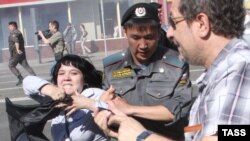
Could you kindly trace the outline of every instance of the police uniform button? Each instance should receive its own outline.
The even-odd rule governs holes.
[[[127,65],[129,63],[126,61],[125,60],[124,65]]]
[[[118,92],[122,94],[123,92],[122,88],[119,88]]]
[[[161,93],[157,93],[158,98],[160,95],[161,97]]]
[[[159,68],[159,72],[162,73],[164,72],[164,69],[163,68]]]

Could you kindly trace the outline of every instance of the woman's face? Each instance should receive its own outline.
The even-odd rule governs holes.
[[[72,65],[68,66],[62,64],[58,72],[57,83],[58,87],[60,87],[64,89],[66,94],[70,95],[74,94],[75,91],[78,91],[80,93],[82,92],[85,81],[84,83],[84,77],[81,71],[73,66]]]

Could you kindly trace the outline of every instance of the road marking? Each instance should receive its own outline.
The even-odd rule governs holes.
[[[19,101],[23,101],[32,100],[31,98],[27,97],[20,97],[18,98],[11,98],[9,99],[13,102]],[[0,99],[0,103],[5,103],[5,99]]]
[[[0,84],[9,83],[17,82],[17,80],[15,81],[8,81],[0,82]]]
[[[202,71],[202,72],[206,70],[204,69],[192,69],[194,70],[190,70],[190,72],[198,72]]]
[[[0,91],[12,90],[17,89],[22,89],[22,87],[12,87],[8,88],[4,88],[0,89]]]
[[[0,84],[8,83],[12,83],[15,82],[16,84],[17,80],[13,81],[8,81],[0,82]],[[51,79],[48,77],[39,77],[48,81]],[[0,88],[0,90],[1,90],[1,89]]]

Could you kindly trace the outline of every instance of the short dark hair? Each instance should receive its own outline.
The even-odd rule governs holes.
[[[16,28],[18,28],[17,23],[15,21],[11,21],[7,24],[12,25]]]
[[[56,29],[59,30],[59,22],[56,20],[52,20],[48,22],[50,23],[50,24],[54,26],[55,26]]]
[[[244,28],[245,11],[243,3],[244,0],[180,0],[179,10],[182,15],[186,18],[188,23],[190,23],[196,18],[197,14],[201,13],[205,13],[208,17],[212,25],[212,28],[213,32],[217,35],[221,35],[221,36],[233,38],[234,37],[241,37],[243,34],[245,27]]]
[[[126,31],[128,29],[133,28],[135,27],[139,29],[139,31],[144,31],[149,28],[151,30],[156,30],[160,32],[161,27],[160,23],[156,21],[151,19],[147,19],[139,21],[132,19],[128,21],[123,25],[124,30]]]
[[[58,60],[54,67],[52,71],[52,75],[51,82],[57,85],[57,82],[58,72],[62,65],[70,66],[71,65],[80,70],[84,76],[84,80],[86,84],[90,87],[102,88],[102,72],[98,70],[95,69],[95,68],[90,62],[83,58],[77,55],[71,54],[63,56],[59,61]]]

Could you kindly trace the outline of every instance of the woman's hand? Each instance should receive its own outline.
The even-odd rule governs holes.
[[[54,100],[58,100],[62,101],[64,98],[66,94],[65,93],[64,89],[62,88],[60,88],[56,86],[51,84],[46,84],[48,85],[45,85],[41,88],[40,89],[41,93],[45,95],[49,96]]]
[[[92,111],[96,110],[95,104],[95,100],[88,98],[82,95],[76,91],[75,90],[75,94],[71,95],[72,101],[73,102],[69,103],[65,109],[67,112],[66,116],[67,115],[68,116],[75,112],[76,111],[80,109],[87,109]]]

